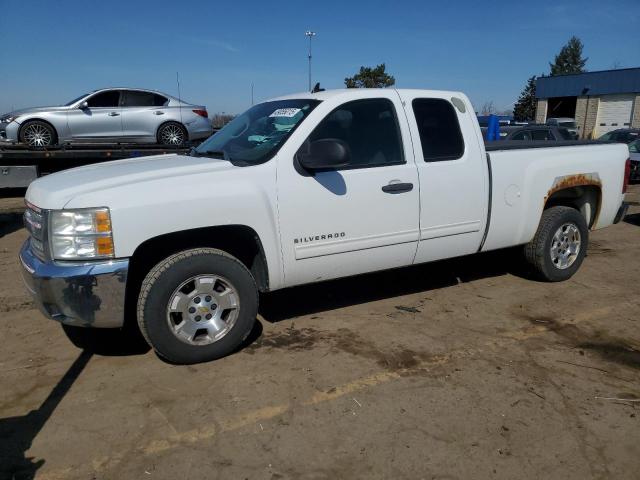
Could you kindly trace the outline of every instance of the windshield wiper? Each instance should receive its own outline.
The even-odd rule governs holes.
[[[202,157],[206,157],[216,159],[231,160],[225,152],[221,150],[212,150],[198,151],[194,146],[190,152],[190,156]]]
[[[189,153],[190,156],[199,157],[206,157],[216,159],[220,159],[228,161],[235,166],[243,167],[252,165],[252,163],[242,160],[232,159],[225,151],[219,150],[206,150],[202,152],[198,150],[193,146]]]

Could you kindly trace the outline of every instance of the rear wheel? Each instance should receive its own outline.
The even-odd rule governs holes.
[[[56,145],[57,141],[57,136],[54,128],[48,123],[40,121],[29,121],[24,124],[20,130],[19,138],[20,142],[34,148],[46,147]]]
[[[183,146],[187,140],[187,132],[183,125],[176,122],[169,122],[162,125],[159,129],[157,135],[157,140],[159,144],[166,145]]]
[[[573,276],[580,266],[586,254],[588,242],[588,229],[584,218],[581,213],[572,208],[563,206],[555,206],[544,211],[537,231],[532,241],[525,246],[525,258],[534,268],[538,277],[543,280],[555,282],[568,279]]]
[[[239,260],[220,250],[208,248],[198,248],[177,253],[160,262],[148,273],[143,282],[138,300],[138,323],[145,338],[158,354],[172,362],[186,364],[208,361],[230,354],[238,348],[249,334],[255,322],[258,306],[258,294],[255,282],[251,274]]]

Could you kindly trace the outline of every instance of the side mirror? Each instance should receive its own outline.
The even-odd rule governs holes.
[[[297,160],[304,169],[314,171],[312,170],[332,169],[342,167],[348,165],[350,161],[350,150],[348,144],[341,140],[333,138],[328,138],[304,143],[296,155]]]
[[[83,101],[79,106],[78,108],[82,110],[87,109],[89,106],[87,101]]]

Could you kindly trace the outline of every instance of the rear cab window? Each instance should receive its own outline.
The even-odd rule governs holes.
[[[523,130],[513,135],[512,140],[531,140],[531,136],[529,132],[525,130]]]
[[[539,130],[534,130],[531,132],[532,136],[532,140],[547,141],[551,141],[555,140],[555,138],[551,132],[550,130],[544,129],[537,129]]]
[[[465,149],[464,141],[457,114],[453,105],[447,100],[435,98],[417,98],[412,101],[412,107],[419,133],[423,156],[425,162],[436,162],[461,159]]]

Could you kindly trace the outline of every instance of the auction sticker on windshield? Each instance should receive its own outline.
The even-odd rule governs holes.
[[[299,108],[278,108],[280,109],[276,109],[273,113],[268,116],[271,117],[284,117],[289,118],[293,117],[301,111],[301,109]]]

